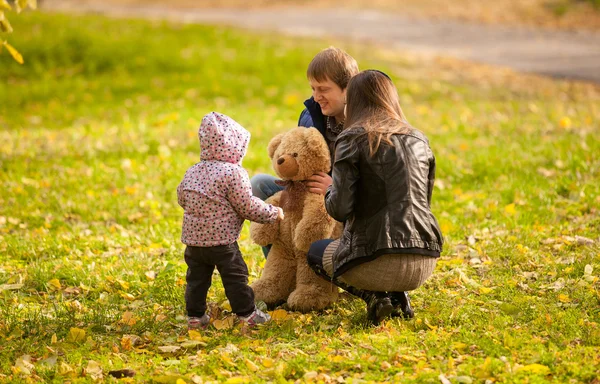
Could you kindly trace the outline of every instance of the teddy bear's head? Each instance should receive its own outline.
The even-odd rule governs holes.
[[[305,180],[312,175],[318,172],[329,172],[331,165],[330,152],[325,140],[319,131],[314,128],[310,128],[298,127],[274,137],[268,144],[268,154],[272,161],[272,166],[279,177],[284,180],[289,180],[296,181]]]

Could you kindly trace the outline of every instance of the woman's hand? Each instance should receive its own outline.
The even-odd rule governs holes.
[[[332,185],[332,179],[327,173],[321,172],[312,175],[308,180],[307,185],[310,192],[318,194],[325,195],[328,187]]]

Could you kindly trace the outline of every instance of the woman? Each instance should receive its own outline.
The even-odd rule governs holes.
[[[409,125],[399,105],[397,90],[388,76],[381,71],[367,70],[360,73],[350,80],[347,90],[346,118],[343,131],[336,140],[335,159],[332,175],[333,181],[325,196],[325,202],[328,213],[337,220],[345,223],[342,237],[338,240],[322,240],[313,244],[309,250],[308,261],[315,272],[352,294],[362,298],[367,304],[368,318],[376,325],[389,315],[410,318],[414,316],[406,291],[417,289],[432,273],[442,249],[443,239],[438,223],[430,209],[435,173],[435,159],[424,134]]]

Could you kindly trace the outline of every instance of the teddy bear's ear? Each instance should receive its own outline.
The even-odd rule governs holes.
[[[322,148],[328,149],[327,144],[322,134],[315,128],[306,128],[305,131],[306,141],[310,148],[318,149],[320,152]]]
[[[319,158],[320,161],[322,161],[322,165],[327,172],[329,171],[331,164],[330,153],[329,148],[322,134],[315,128],[309,128],[305,130],[306,143],[308,147],[313,151],[315,158]]]
[[[276,150],[281,143],[284,135],[284,133],[281,133],[272,138],[267,147],[269,158],[271,158],[272,159]]]

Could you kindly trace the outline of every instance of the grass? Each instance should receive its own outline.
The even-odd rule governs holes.
[[[0,55],[0,336],[0,382],[116,381],[107,372],[128,367],[137,373],[129,382],[349,382],[465,383],[472,382],[539,383],[592,382],[599,376],[600,342],[599,280],[600,260],[600,170],[597,131],[600,118],[600,89],[588,84],[555,81],[467,63],[433,60],[337,42],[357,58],[362,68],[380,68],[394,77],[408,119],[427,134],[437,157],[438,171],[433,207],[448,241],[432,279],[412,294],[416,317],[413,321],[390,320],[375,328],[367,326],[364,303],[347,297],[325,312],[302,314],[277,311],[277,321],[254,331],[227,324],[226,299],[218,277],[208,298],[219,312],[219,328],[191,335],[185,331],[183,291],[185,271],[180,234],[181,209],[177,206],[175,189],[186,169],[198,159],[197,126],[202,116],[213,109],[231,115],[252,132],[251,148],[243,163],[251,174],[270,171],[265,147],[272,136],[294,126],[304,98],[310,94],[304,69],[314,54],[332,42],[291,39],[223,28],[38,13],[16,17],[14,43],[25,56],[25,65],[19,66],[7,55]],[[259,276],[264,260],[258,247],[249,241],[246,225],[240,243],[253,279]]]

